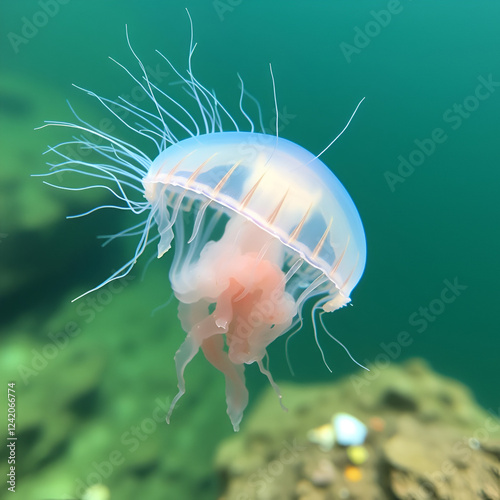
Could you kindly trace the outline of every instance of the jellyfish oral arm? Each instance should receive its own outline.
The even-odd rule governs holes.
[[[239,431],[239,426],[242,419],[244,410],[247,406],[249,397],[247,389],[245,385],[244,366],[232,363],[224,349],[224,338],[218,334],[207,339],[202,345],[202,349],[206,359],[225,376],[227,411],[235,431]]]
[[[239,429],[239,425],[248,400],[248,392],[245,386],[244,364],[257,363],[261,372],[267,377],[281,400],[281,394],[269,371],[263,364],[267,346],[288,329],[297,313],[295,300],[285,291],[286,281],[282,266],[283,255],[278,240],[242,218],[234,218],[227,223],[223,237],[218,241],[210,241],[202,251],[199,260],[194,264],[187,261],[171,274],[172,287],[181,303],[179,314],[184,328],[189,333],[175,356],[179,391],[172,403],[167,419],[168,422],[174,406],[185,391],[184,372],[187,365],[201,348],[207,360],[225,375],[227,411],[235,431]]]

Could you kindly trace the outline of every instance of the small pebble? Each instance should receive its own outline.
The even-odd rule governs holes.
[[[367,433],[367,428],[362,422],[350,414],[343,413],[339,413],[333,416],[332,421],[337,442],[343,446],[350,446],[361,445],[364,443]]]
[[[334,467],[332,463],[327,459],[323,459],[316,464],[311,464],[311,470],[308,477],[314,486],[320,487],[324,487],[329,485],[334,482],[336,476],[336,472]]]
[[[346,488],[342,488],[339,492],[339,497],[342,499],[347,499],[351,497],[349,490]]]
[[[344,475],[347,480],[351,482],[357,482],[361,480],[362,478],[362,471],[358,467],[352,466],[347,466],[344,470]]]
[[[326,452],[332,449],[335,443],[335,434],[333,426],[330,424],[326,424],[319,427],[312,429],[307,433],[307,437],[309,441],[313,443],[318,444],[321,450]]]
[[[386,424],[385,420],[380,417],[376,416],[372,416],[369,420],[368,424],[370,428],[376,432],[383,432],[385,428]]]
[[[478,450],[481,448],[481,444],[478,439],[474,438],[470,438],[468,441],[469,447],[473,450]]]
[[[367,460],[369,456],[367,449],[363,446],[349,446],[346,451],[349,459],[353,465],[360,465],[364,464]]]
[[[82,500],[110,500],[110,492],[106,485],[99,483],[93,485],[86,489],[82,496]]]

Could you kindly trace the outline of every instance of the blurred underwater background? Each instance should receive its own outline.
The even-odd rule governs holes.
[[[381,499],[500,498],[499,256],[500,114],[500,6],[498,2],[375,0],[315,2],[275,0],[146,1],[5,0],[0,6],[0,381],[16,386],[16,491],[20,498],[42,499],[299,499],[346,498]],[[180,72],[186,72],[190,37],[188,7],[194,26],[193,72],[245,126],[247,122],[239,112],[239,72],[248,91],[260,101],[265,128],[273,135],[276,116],[269,62],[275,77],[280,135],[317,154],[341,131],[360,99],[366,98],[346,132],[322,157],[346,188],[359,210],[367,238],[367,267],[352,296],[352,305],[325,317],[326,326],[370,372],[361,372],[340,346],[319,329],[320,342],[333,373],[323,363],[312,332],[309,306],[302,331],[289,342],[294,377],[287,366],[284,337],[269,348],[270,368],[290,411],[284,414],[256,366],[246,367],[250,399],[240,433],[235,436],[226,413],[224,378],[199,354],[186,371],[187,391],[167,425],[164,417],[178,388],[173,357],[184,336],[167,276],[172,254],[149,264],[146,254],[127,277],[75,302],[71,300],[103,281],[134,254],[136,240],[123,238],[103,247],[98,235],[111,235],[138,222],[131,215],[105,209],[81,218],[65,219],[111,200],[104,191],[66,192],[46,186],[36,174],[47,173],[48,147],[70,139],[71,133],[56,126],[34,131],[47,120],[74,121],[69,104],[87,122],[115,128],[107,109],[72,83],[111,99],[124,96],[141,107],[146,95],[111,57],[139,76],[140,69],[128,46],[125,31],[156,85],[180,96],[179,79],[156,50],[168,57]],[[357,417],[368,434],[361,443],[340,445],[341,432],[328,419],[342,412]],[[123,138],[146,150],[151,146],[122,130]],[[9,449],[3,445],[0,472],[7,474]],[[8,498],[7,483],[0,490],[0,498]],[[7,433],[7,415],[0,432]]]

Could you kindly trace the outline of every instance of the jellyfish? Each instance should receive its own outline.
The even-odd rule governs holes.
[[[84,89],[87,94],[98,100],[115,121],[152,145],[150,153],[106,130],[87,122],[74,111],[75,122],[47,121],[44,125],[70,128],[75,134],[72,139],[48,149],[60,157],[47,175],[76,172],[96,181],[74,188],[47,183],[65,189],[104,188],[117,198],[117,204],[99,206],[79,216],[110,207],[132,212],[141,219],[137,224],[110,237],[108,241],[121,237],[138,237],[137,249],[131,259],[100,284],[80,297],[126,275],[149,246],[155,243],[159,259],[174,246],[174,254],[169,274],[172,290],[179,303],[178,315],[186,336],[174,357],[179,388],[166,418],[169,423],[174,407],[186,390],[184,376],[187,366],[199,351],[225,378],[227,413],[236,432],[239,428],[249,397],[245,382],[245,366],[255,363],[277,393],[281,404],[281,393],[270,372],[267,347],[279,337],[299,331],[303,323],[303,306],[309,299],[314,298],[311,315],[315,340],[326,363],[324,353],[318,342],[315,315],[333,311],[349,304],[351,292],[363,274],[366,257],[364,230],[357,209],[343,185],[319,157],[277,134],[267,133],[262,124],[262,114],[257,100],[246,90],[240,77],[239,109],[247,130],[194,75],[191,64],[194,46],[192,24],[187,73],[177,70],[164,55],[157,53],[172,69],[183,87],[188,104],[181,102],[155,84],[132,47],[127,33],[127,42],[140,70],[140,77],[116,61],[147,97],[151,108],[123,98],[112,100]],[[67,149],[75,146],[92,151],[100,160],[93,163],[67,153]],[[260,131],[242,104],[246,100],[257,108]],[[276,116],[278,112],[275,84],[271,67]],[[342,134],[354,116],[357,106],[344,129],[328,147]]]

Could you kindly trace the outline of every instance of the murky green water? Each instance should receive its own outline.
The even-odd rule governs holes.
[[[153,263],[141,282],[142,266],[134,270],[132,279],[103,295],[72,304],[71,299],[100,282],[129,258],[133,242],[117,243],[101,249],[94,235],[113,233],[128,226],[132,220],[108,211],[68,222],[64,216],[93,208],[98,197],[55,191],[28,175],[45,172],[43,150],[69,137],[62,129],[32,131],[46,119],[70,119],[66,98],[86,118],[98,123],[107,116],[100,104],[73,87],[73,83],[111,98],[121,95],[141,105],[143,97],[136,85],[109,57],[137,70],[124,36],[127,24],[132,45],[159,86],[175,93],[177,78],[155,51],[160,49],[180,70],[186,67],[190,32],[185,5],[191,13],[198,45],[192,61],[196,75],[236,115],[239,97],[237,71],[262,106],[265,127],[273,132],[274,108],[269,62],[273,65],[282,135],[317,154],[340,132],[361,97],[367,97],[347,132],[322,157],[346,187],[359,209],[367,235],[368,259],[365,274],[352,296],[352,305],[328,317],[327,325],[361,363],[371,363],[374,375],[390,363],[417,356],[424,358],[438,371],[468,384],[482,405],[498,413],[499,362],[498,289],[500,243],[499,228],[500,39],[498,32],[499,2],[430,1],[274,2],[244,0],[147,2],[5,1],[0,6],[1,59],[0,110],[2,160],[0,164],[1,377],[18,383],[18,488],[32,498],[76,498],[87,484],[100,480],[112,486],[112,498],[202,498],[215,498],[216,484],[210,462],[219,441],[232,432],[225,410],[223,380],[200,359],[189,366],[188,393],[169,427],[164,424],[165,404],[177,391],[172,357],[183,338],[173,302],[152,316],[150,312],[169,298],[168,262]],[[309,323],[289,346],[297,382],[335,380],[358,369],[325,334],[319,336],[334,374],[330,374],[322,363]],[[272,374],[278,379],[290,379],[282,341],[270,348]],[[255,399],[266,381],[250,370],[251,399]]]

